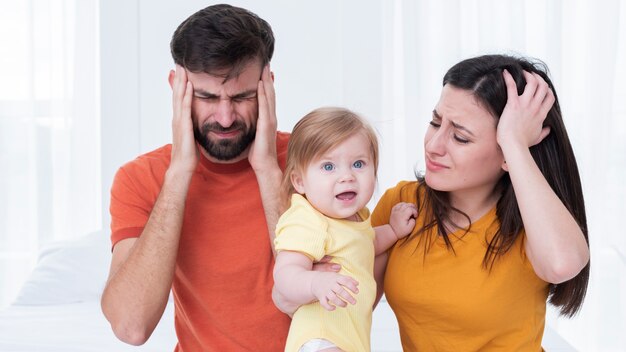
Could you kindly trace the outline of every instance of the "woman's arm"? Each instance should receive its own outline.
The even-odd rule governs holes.
[[[542,123],[555,100],[552,91],[540,76],[524,72],[527,83],[523,95],[518,96],[512,77],[505,71],[504,76],[508,91],[508,101],[499,123],[497,132],[498,142],[502,149],[506,162],[504,168],[508,170],[515,193],[526,233],[525,251],[537,275],[545,281],[556,284],[569,280],[578,274],[585,266],[589,260],[589,248],[581,229],[577,222],[549,185],[531,155],[529,147],[538,143],[550,133],[548,128],[542,128]]]

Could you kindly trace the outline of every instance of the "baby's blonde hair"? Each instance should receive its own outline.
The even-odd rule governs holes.
[[[378,141],[375,131],[367,121],[348,109],[335,107],[325,107],[316,109],[304,116],[295,126],[291,134],[288,147],[286,166],[282,183],[282,190],[288,200],[295,191],[291,181],[291,175],[295,172],[301,172],[317,157],[327,152],[357,133],[363,133],[370,143],[370,150],[374,165],[375,175],[377,174],[378,160]]]

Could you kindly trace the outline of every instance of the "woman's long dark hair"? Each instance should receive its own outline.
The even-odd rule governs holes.
[[[576,220],[582,231],[588,244],[588,233],[583,194],[576,160],[563,122],[558,99],[552,83],[547,73],[547,67],[540,61],[532,62],[526,59],[502,55],[486,55],[465,60],[453,66],[444,76],[443,85],[449,84],[457,88],[471,91],[476,99],[498,120],[507,102],[507,90],[502,74],[504,68],[514,77],[519,95],[523,93],[526,82],[522,71],[537,73],[548,83],[555,96],[555,102],[544,122],[544,126],[550,126],[550,134],[541,142],[529,149],[540,170],[553,190]],[[496,190],[501,193],[496,210],[500,226],[489,242],[483,261],[484,268],[491,268],[498,257],[508,252],[516,241],[524,226],[509,175],[505,173],[499,181]],[[431,238],[436,234],[442,236],[448,248],[454,251],[449,237],[450,233],[445,224],[454,224],[451,220],[451,212],[456,212],[469,219],[467,215],[451,206],[447,192],[437,191],[428,187],[422,175],[418,175],[419,186],[417,191],[419,212],[424,212],[427,220],[424,227],[411,237],[421,234]],[[549,302],[559,308],[561,315],[571,317],[580,309],[586,293],[590,267],[589,262],[580,273],[568,281],[550,286]],[[427,239],[424,256],[430,246]],[[419,199],[423,188],[424,199]]]

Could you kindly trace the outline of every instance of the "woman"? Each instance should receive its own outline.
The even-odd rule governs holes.
[[[386,297],[398,320],[403,347],[407,351],[540,351],[545,321],[546,299],[559,308],[562,315],[570,317],[578,311],[585,296],[589,273],[589,253],[585,209],[577,165],[562,119],[558,100],[544,66],[523,59],[499,55],[488,55],[465,60],[452,67],[443,78],[443,89],[424,140],[426,172],[411,182],[401,182],[383,195],[372,215],[372,226],[387,224],[392,207],[400,201],[417,205],[418,214],[414,231],[377,259],[375,271],[379,290],[384,286]]]

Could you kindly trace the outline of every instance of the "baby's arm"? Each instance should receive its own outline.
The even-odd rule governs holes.
[[[347,303],[354,304],[357,302],[350,292],[354,294],[358,293],[358,282],[350,277],[331,272],[324,272],[312,271],[313,264],[311,259],[302,253],[291,251],[280,251],[277,256],[274,271],[274,289],[278,292],[274,293],[274,297],[281,297],[293,304],[299,305],[306,304],[319,300],[320,304],[326,309],[330,311],[334,310],[337,306],[346,307]]]
[[[374,246],[375,248],[375,254],[378,255],[390,248],[396,241],[409,235],[415,226],[415,219],[417,216],[417,210],[415,205],[410,203],[400,202],[393,207],[390,216],[389,223],[384,225],[378,226],[374,228],[375,232]]]

